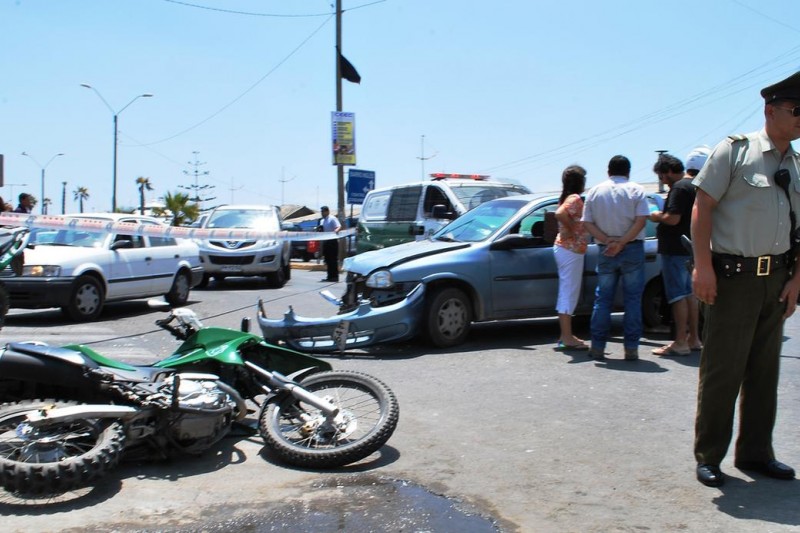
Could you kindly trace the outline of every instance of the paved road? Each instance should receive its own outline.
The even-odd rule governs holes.
[[[655,334],[644,340],[640,362],[624,362],[619,336],[610,346],[612,357],[603,364],[591,362],[582,354],[563,354],[552,350],[558,327],[553,319],[476,326],[466,346],[442,352],[414,342],[330,359],[335,367],[366,371],[388,382],[400,400],[402,418],[395,434],[381,452],[359,464],[327,473],[289,469],[273,461],[258,437],[229,439],[211,454],[167,463],[127,465],[92,489],[43,506],[0,497],[4,531],[254,530],[331,531],[662,531],[763,532],[800,530],[800,482],[783,482],[737,472],[730,457],[722,465],[730,480],[720,489],[705,488],[694,480],[691,450],[698,355],[663,360],[646,354],[665,338]],[[56,344],[92,340],[99,351],[130,360],[149,360],[177,345],[164,333],[135,334],[154,330],[153,321],[161,315],[142,302],[111,305],[99,322],[78,326],[66,323],[57,311],[14,311],[0,336],[7,340],[35,338]],[[325,316],[334,310],[314,293],[325,286],[319,272],[297,271],[284,289],[272,290],[253,280],[229,280],[224,291],[214,287],[193,293],[191,307],[210,325],[236,327],[244,313],[254,316],[255,300],[263,296],[270,316],[282,314],[290,304],[302,315]],[[798,317],[787,322],[775,445],[781,460],[800,467],[800,351]]]

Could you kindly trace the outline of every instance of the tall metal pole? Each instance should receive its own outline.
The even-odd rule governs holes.
[[[42,214],[46,214],[47,210],[47,206],[45,204],[45,170],[49,165],[56,157],[63,156],[65,153],[58,153],[54,155],[43,165],[42,165],[32,156],[26,152],[22,152],[22,155],[30,158],[36,165],[40,167],[41,171],[41,197],[39,201],[41,202],[41,210]]]
[[[62,190],[61,211],[61,215],[65,214],[66,196],[66,191],[67,181],[62,181]]]
[[[113,138],[113,162],[112,185],[112,212],[116,212],[117,208],[117,168],[118,146],[118,113],[114,113],[113,118],[114,133]]]
[[[118,141],[118,117],[127,107],[140,98],[149,98],[154,95],[147,93],[138,95],[132,99],[118,111],[115,110],[95,87],[82,82],[81,86],[95,92],[95,93],[112,113],[113,117],[114,134],[113,139],[114,143],[113,148],[113,160],[112,183],[112,212],[116,212],[117,206],[116,195],[117,187],[117,163]]]
[[[336,0],[336,111],[339,112],[343,111],[341,64],[340,60],[342,36],[342,17],[341,0]],[[344,174],[343,164],[337,164],[337,213],[340,223],[344,224],[345,216]]]

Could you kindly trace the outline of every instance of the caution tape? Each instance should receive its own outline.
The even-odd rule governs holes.
[[[253,229],[240,229],[218,228],[214,229],[171,226],[160,224],[141,224],[75,216],[37,215],[6,212],[1,212],[0,217],[0,225],[59,230],[77,230],[96,233],[112,233],[116,234],[167,237],[186,239],[208,239],[234,241],[244,240],[277,239],[298,241],[331,240],[355,235],[355,229],[342,230],[338,233],[332,232],[314,232],[264,231]]]

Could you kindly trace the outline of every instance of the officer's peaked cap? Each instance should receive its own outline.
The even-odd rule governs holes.
[[[795,100],[800,101],[800,70],[785,79],[762,89],[760,94],[764,99],[766,104],[778,100]]]

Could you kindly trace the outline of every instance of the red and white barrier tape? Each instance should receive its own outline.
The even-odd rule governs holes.
[[[140,224],[74,216],[39,215],[3,212],[0,215],[0,225],[62,230],[79,230],[98,233],[110,233],[130,235],[141,235],[190,239],[240,240],[281,239],[298,241],[329,240],[355,235],[355,229],[342,230],[338,234],[333,232],[313,232],[263,231],[252,229],[212,229],[172,226],[157,224]]]

